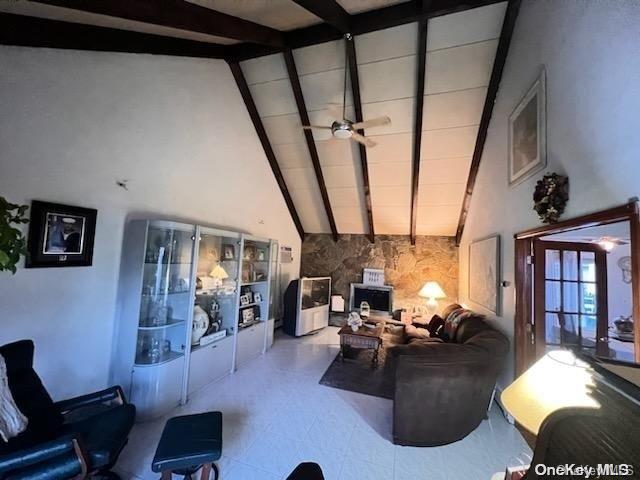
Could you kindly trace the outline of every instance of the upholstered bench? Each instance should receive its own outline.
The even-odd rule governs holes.
[[[200,480],[209,480],[210,472],[214,470],[214,480],[218,480],[218,470],[214,462],[220,458],[222,450],[222,412],[208,412],[206,413],[174,417],[167,421],[160,439],[152,464],[152,470],[157,473],[162,473],[162,480],[171,480],[172,473],[183,475],[185,479],[191,479],[191,475],[195,473],[202,467]]]

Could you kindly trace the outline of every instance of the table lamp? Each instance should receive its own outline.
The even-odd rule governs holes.
[[[532,433],[537,435],[545,418],[557,410],[567,407],[578,407],[599,408],[600,404],[590,396],[590,387],[594,386],[592,369],[584,362],[576,358],[572,351],[566,350],[555,350],[549,352],[532,366],[503,391],[501,398],[503,406],[512,417],[525,428]]]
[[[444,292],[438,283],[434,281],[426,282],[420,291],[419,291],[418,295],[422,297],[427,298],[426,304],[429,315],[433,315],[437,312],[438,306],[438,299],[447,298]]]
[[[228,278],[228,275],[224,268],[217,264],[212,270],[209,274],[209,276],[215,279],[215,286],[220,288],[221,284],[222,286],[223,280]]]

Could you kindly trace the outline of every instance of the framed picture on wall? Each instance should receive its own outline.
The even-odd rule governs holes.
[[[474,241],[469,245],[469,270],[468,275],[469,283],[468,287],[470,300],[497,315],[500,315],[500,270],[501,266],[500,259],[500,235],[495,235],[490,237]]]
[[[516,107],[509,118],[509,184],[513,186],[545,168],[547,164],[546,151],[546,94],[545,71],[543,70],[536,81]]]
[[[25,263],[26,268],[80,266],[92,266],[92,261],[97,211],[98,210],[33,200],[32,204],[28,238],[28,252]]]

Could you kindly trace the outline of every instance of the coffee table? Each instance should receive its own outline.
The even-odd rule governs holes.
[[[338,333],[340,337],[340,356],[342,361],[344,361],[344,351],[347,346],[352,348],[361,349],[373,349],[374,351],[372,362],[375,367],[378,363],[378,357],[380,345],[382,344],[382,337],[385,327],[385,322],[377,322],[372,329],[363,325],[355,333],[350,326],[346,325],[340,329]]]

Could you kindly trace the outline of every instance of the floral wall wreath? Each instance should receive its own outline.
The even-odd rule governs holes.
[[[556,223],[564,212],[569,198],[569,182],[568,177],[560,175],[556,173],[551,173],[543,176],[543,178],[537,182],[533,196],[534,205],[534,209],[543,223]]]

